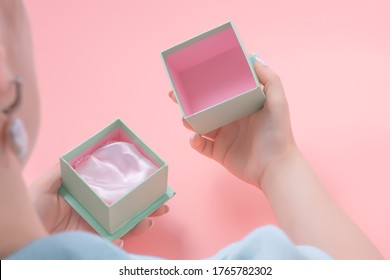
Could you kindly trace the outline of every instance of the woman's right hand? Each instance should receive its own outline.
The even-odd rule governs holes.
[[[263,108],[241,119],[213,131],[203,136],[197,134],[193,135],[190,141],[191,146],[200,153],[217,161],[233,174],[244,181],[256,186],[261,189],[263,175],[272,164],[292,152],[296,150],[296,147],[291,128],[288,105],[285,96],[282,84],[278,76],[268,67],[264,63],[258,56],[255,56],[255,63],[254,68],[260,82],[264,87],[264,92],[266,96],[266,101]],[[176,98],[171,90],[169,95],[177,103]],[[192,129],[186,121],[182,121],[185,127]]]
[[[257,58],[255,65],[255,70],[260,82],[263,86],[267,98],[264,107],[248,116],[218,129],[203,137],[197,134],[191,141],[191,146],[200,153],[219,162],[237,177],[262,189],[267,197],[274,212],[279,225],[287,234],[294,243],[314,246],[323,250],[336,259],[379,259],[383,258],[375,246],[344,212],[339,208],[326,191],[310,166],[296,146],[291,129],[288,106],[280,79],[271,69],[265,66],[261,59]],[[189,124],[184,122],[185,127],[190,128]]]

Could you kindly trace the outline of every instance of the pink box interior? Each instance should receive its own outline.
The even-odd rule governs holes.
[[[121,130],[121,129],[118,128],[85,151],[76,157],[69,161],[69,164],[74,168],[87,156],[91,154],[99,148],[105,145],[109,142],[111,141],[118,142],[127,142],[135,145],[137,148],[145,158],[149,159],[152,163],[158,167],[160,167],[157,163],[138,146],[126,133]]]
[[[250,68],[234,31],[233,28],[229,28],[216,34],[181,49],[166,57],[166,62],[182,106],[183,110],[186,115],[191,115],[197,112],[210,107],[248,91],[256,87],[256,83],[254,79]]]

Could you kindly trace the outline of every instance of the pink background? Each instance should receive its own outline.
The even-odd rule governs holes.
[[[60,156],[119,117],[169,163],[169,183],[178,193],[169,203],[170,213],[156,220],[153,228],[137,237],[126,239],[125,247],[128,251],[178,259],[205,258],[215,253],[224,246],[243,237],[257,226],[276,222],[266,199],[259,191],[235,178],[216,163],[198,154],[189,147],[188,140],[191,133],[182,127],[180,109],[167,97],[170,87],[159,52],[200,33],[232,19],[248,51],[256,51],[282,78],[290,106],[293,130],[299,146],[335,199],[377,245],[386,258],[390,258],[390,109],[390,32],[389,1],[323,1],[321,5],[313,1],[169,1],[26,0],[33,28],[37,67],[42,97],[42,124],[36,149],[26,169],[25,176],[28,183],[58,162]]]

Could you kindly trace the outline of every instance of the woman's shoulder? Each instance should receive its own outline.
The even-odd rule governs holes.
[[[270,225],[257,228],[241,240],[226,247],[210,258],[213,259],[243,259],[247,260],[251,259],[280,260],[293,260],[316,259],[332,259],[329,255],[317,248],[305,245],[295,245],[287,236],[284,232],[275,226]]]
[[[41,239],[37,239],[6,258],[9,259],[19,259],[28,260],[32,259],[45,260],[57,260],[80,259],[98,260],[137,259],[149,259],[150,257],[129,254],[109,241],[91,233],[79,231],[74,231],[72,232],[67,232],[50,235]]]
[[[7,257],[7,259],[22,259],[27,260],[31,259],[50,260],[83,259],[95,260],[102,259],[108,260],[125,259],[135,259],[139,260],[154,259],[159,259],[155,257],[130,254],[97,235],[85,232],[69,232],[54,234],[32,242],[18,251]],[[280,260],[303,259],[330,259],[330,256],[315,247],[310,246],[294,245],[284,232],[274,226],[264,226],[254,230],[241,240],[225,247],[209,259],[231,259],[236,260],[243,259],[247,260],[252,259]]]

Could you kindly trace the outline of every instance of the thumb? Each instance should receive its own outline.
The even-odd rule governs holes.
[[[212,158],[214,146],[214,142],[211,140],[205,138],[198,134],[195,134],[191,136],[190,141],[191,147],[200,153],[207,157]]]
[[[255,60],[254,61],[254,69],[258,78],[260,82],[264,87],[264,92],[269,102],[273,103],[277,101],[286,102],[286,99],[282,83],[278,75],[270,68],[265,64],[264,60],[261,59],[258,54],[252,54],[251,59]]]
[[[123,249],[124,245],[124,241],[121,239],[116,239],[112,241],[112,243],[122,249]]]
[[[31,188],[38,189],[42,192],[45,193],[57,193],[59,188],[61,187],[61,173],[60,166],[61,165],[57,164],[55,166],[51,168],[48,172],[39,178],[34,181],[31,186]]]

